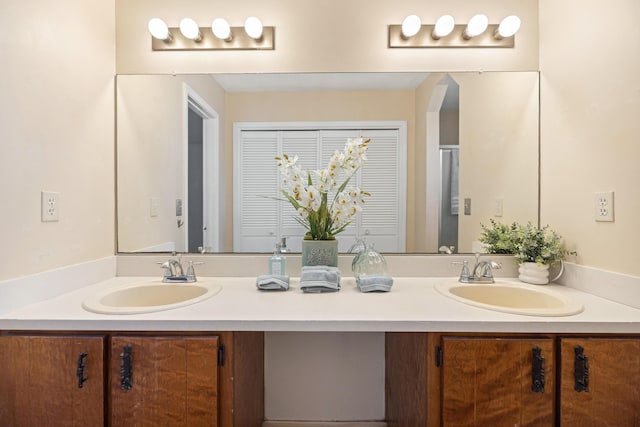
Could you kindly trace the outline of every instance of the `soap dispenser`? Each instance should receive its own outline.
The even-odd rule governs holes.
[[[286,275],[286,261],[284,257],[281,252],[281,246],[280,242],[275,244],[274,252],[269,261],[269,274],[274,275]]]

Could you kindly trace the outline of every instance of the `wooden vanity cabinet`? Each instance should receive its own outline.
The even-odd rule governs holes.
[[[218,357],[219,341],[218,337],[191,337],[115,336],[111,338],[109,371],[109,423],[114,426],[168,425],[176,426],[218,426]]]
[[[640,426],[640,338],[616,335],[571,337],[556,335],[521,336],[514,334],[490,336],[485,334],[386,333],[386,410],[389,427],[486,426],[635,427]],[[540,391],[541,371],[544,379],[544,390]]]
[[[405,427],[526,426],[550,427],[555,424],[555,401],[556,391],[554,338],[545,336],[490,335],[484,334],[386,333],[386,405],[388,427]]]
[[[536,426],[545,427],[552,426],[554,422],[554,402],[555,396],[553,339],[547,338],[534,339],[528,338],[452,337],[444,336],[441,340],[441,350],[440,363],[441,377],[442,425],[455,427],[476,426]]]
[[[640,339],[636,338],[581,338],[560,338],[561,365],[560,370],[561,381],[559,402],[560,422],[561,427],[582,427],[587,426],[608,427],[640,426]]]
[[[0,336],[0,425],[16,427],[47,426],[102,426],[105,420],[104,391],[105,380],[104,367],[105,336],[43,335],[20,335],[16,336]]]
[[[262,332],[223,332],[212,334],[186,334],[114,333],[101,336],[18,335],[6,334],[0,337],[0,363],[7,368],[0,373],[0,425],[21,426],[137,426],[160,425],[183,426],[261,426],[264,414],[263,362],[264,336]],[[82,353],[83,375],[78,370]],[[85,378],[80,389],[78,382],[80,377]]]

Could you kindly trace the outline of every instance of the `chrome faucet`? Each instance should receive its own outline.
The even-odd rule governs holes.
[[[164,270],[163,279],[162,281],[166,283],[172,283],[176,282],[181,283],[191,283],[197,281],[194,268],[194,262],[190,260],[186,275],[184,271],[181,260],[181,255],[177,255],[177,259],[171,259],[160,264]]]
[[[470,273],[467,261],[463,261],[463,265],[459,280],[461,283],[495,283],[493,275],[493,269],[500,269],[502,265],[491,260],[485,260],[481,261],[479,260],[480,254],[475,254],[475,264]]]

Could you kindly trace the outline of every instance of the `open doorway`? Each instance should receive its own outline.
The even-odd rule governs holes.
[[[186,124],[184,133],[185,145],[185,184],[183,209],[185,245],[185,250],[191,253],[196,252],[216,252],[220,250],[219,210],[219,173],[218,169],[219,159],[219,120],[218,113],[209,106],[205,100],[189,87],[184,85],[185,113],[184,123]]]
[[[430,99],[427,112],[427,215],[427,242],[430,242],[428,250],[440,252],[458,252],[459,245],[458,228],[460,211],[459,206],[459,96],[459,86],[450,75],[446,74],[435,86]]]

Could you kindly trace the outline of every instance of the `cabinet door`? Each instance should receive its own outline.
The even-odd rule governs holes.
[[[640,425],[640,339],[618,339],[598,338],[584,339],[566,338],[561,340],[561,376],[560,399],[560,417],[562,426],[632,427]]]
[[[110,387],[110,423],[114,426],[157,426],[161,425],[182,426],[218,426],[218,337],[137,337],[115,336],[111,338]]]
[[[0,426],[104,426],[104,337],[74,336],[0,336]]]
[[[553,343],[552,339],[488,338],[443,337],[442,342],[443,357],[442,370],[442,415],[443,425],[459,427],[468,426],[550,426],[554,424],[554,396]]]

